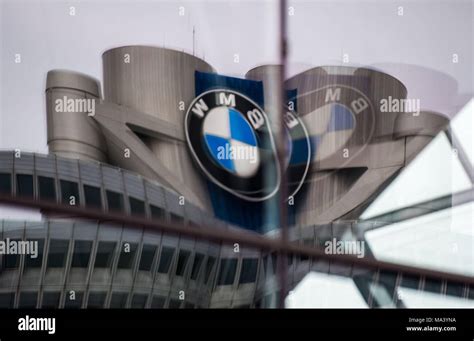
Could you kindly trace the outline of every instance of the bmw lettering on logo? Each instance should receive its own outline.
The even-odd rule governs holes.
[[[311,144],[312,162],[321,167],[337,168],[350,161],[367,145],[373,134],[375,122],[374,110],[370,100],[360,90],[344,85],[331,85],[296,97],[299,116],[307,128]]]
[[[259,106],[247,97],[237,92],[225,89],[206,91],[198,96],[191,104],[186,114],[185,121],[185,131],[187,142],[196,162],[207,177],[220,187],[240,198],[251,201],[261,201],[272,197],[278,190],[280,182],[280,176],[275,145],[267,116]]]

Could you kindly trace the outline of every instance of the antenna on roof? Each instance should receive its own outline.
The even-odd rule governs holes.
[[[193,57],[195,54],[195,27],[193,24]]]

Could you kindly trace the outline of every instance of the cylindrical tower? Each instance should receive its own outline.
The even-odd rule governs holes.
[[[92,117],[95,113],[96,102],[100,97],[100,83],[92,77],[79,73],[66,70],[53,70],[48,72],[46,88],[47,122],[47,141],[50,152],[64,157],[94,160],[105,162],[107,158],[105,141],[98,125]]]
[[[104,89],[104,100],[159,118],[170,124],[176,136],[162,136],[158,133],[147,135],[140,131],[140,137],[161,163],[190,190],[197,194],[207,193],[206,185],[202,177],[196,176],[196,171],[184,139],[184,117],[188,106],[196,96],[195,89],[195,71],[208,72],[213,72],[213,68],[206,62],[192,55],[182,52],[163,48],[147,46],[125,46],[108,50],[103,55]],[[111,160],[124,168],[128,168],[126,160]],[[154,131],[153,127],[143,127],[150,131]],[[197,203],[204,207],[209,204]],[[201,198],[204,203],[208,200]]]

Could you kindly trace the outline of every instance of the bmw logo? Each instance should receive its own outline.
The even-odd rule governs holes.
[[[275,195],[279,188],[281,175],[279,171],[278,162],[274,141],[267,116],[261,108],[249,98],[237,92],[226,89],[218,89],[205,92],[195,98],[189,107],[185,117],[185,132],[188,145],[196,162],[205,175],[218,186],[240,198],[251,201],[260,201],[265,200]]]

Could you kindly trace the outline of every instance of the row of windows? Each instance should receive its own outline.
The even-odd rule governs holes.
[[[174,247],[162,246],[156,271],[161,274],[168,274],[177,252],[175,275],[180,277],[185,276],[187,267],[190,263],[192,252],[181,248],[178,253]],[[69,240],[51,239],[48,254],[46,258],[46,268],[58,268],[65,267],[69,248]],[[199,275],[203,270],[203,284],[208,284],[213,269],[216,263],[216,258],[211,256],[206,258],[205,254],[197,252],[194,256],[189,274],[191,280],[198,280]],[[91,258],[93,242],[84,240],[74,240],[73,251],[71,263],[71,268],[88,268]],[[111,241],[99,241],[94,262],[94,268],[111,268],[118,243]],[[234,283],[237,267],[237,258],[223,258],[220,260],[219,273],[217,279],[217,285],[230,285]],[[138,253],[138,243],[122,242],[117,265],[117,269],[132,269]],[[243,258],[239,284],[252,283],[256,281],[258,264],[258,258]],[[158,252],[158,246],[150,244],[143,244],[138,265],[140,271],[152,271],[153,263]],[[29,255],[25,255],[24,268],[39,268],[43,265],[44,239],[36,240],[38,247],[38,255],[35,259]],[[20,267],[20,255],[14,254],[10,254],[2,256],[2,269],[15,269]]]
[[[18,308],[27,309],[33,309],[37,307],[38,303],[38,292],[28,292],[26,291],[19,294]],[[42,298],[41,308],[46,309],[55,309],[60,307],[61,292],[57,291],[44,292]],[[87,301],[86,308],[93,309],[105,308],[106,304],[107,292],[103,291],[97,292],[90,292]],[[84,292],[75,292],[74,296],[66,295],[64,302],[64,308],[69,309],[75,309],[82,308],[84,297]],[[128,293],[117,292],[113,292],[111,296],[108,308],[127,308]],[[135,293],[131,298],[129,307],[140,309],[146,308],[148,298],[148,294],[141,294]],[[14,308],[15,293],[0,293],[0,308]],[[176,299],[169,299],[167,308],[175,309],[180,308],[184,308],[189,309],[196,308],[196,305]],[[167,297],[155,295],[151,298],[150,308],[154,309],[165,308]]]
[[[36,197],[43,201],[57,202],[56,182],[54,178],[42,176],[37,176],[37,192]],[[61,203],[69,205],[73,204],[77,206],[81,205],[78,183],[60,179],[59,183]],[[24,174],[16,174],[16,195],[23,198],[35,198],[33,175]],[[85,184],[83,185],[84,201],[84,206],[93,209],[101,209],[105,206],[102,201],[101,188]],[[106,190],[105,195],[108,211],[113,212],[124,212],[125,208],[124,197],[122,193]],[[144,201],[130,196],[128,197],[130,213],[136,216],[146,216],[145,204]],[[12,190],[11,176],[7,173],[0,173],[0,194],[11,194]],[[149,204],[150,215],[154,219],[163,219],[165,216],[165,209]],[[172,220],[178,220],[182,224],[182,217],[174,216]]]

